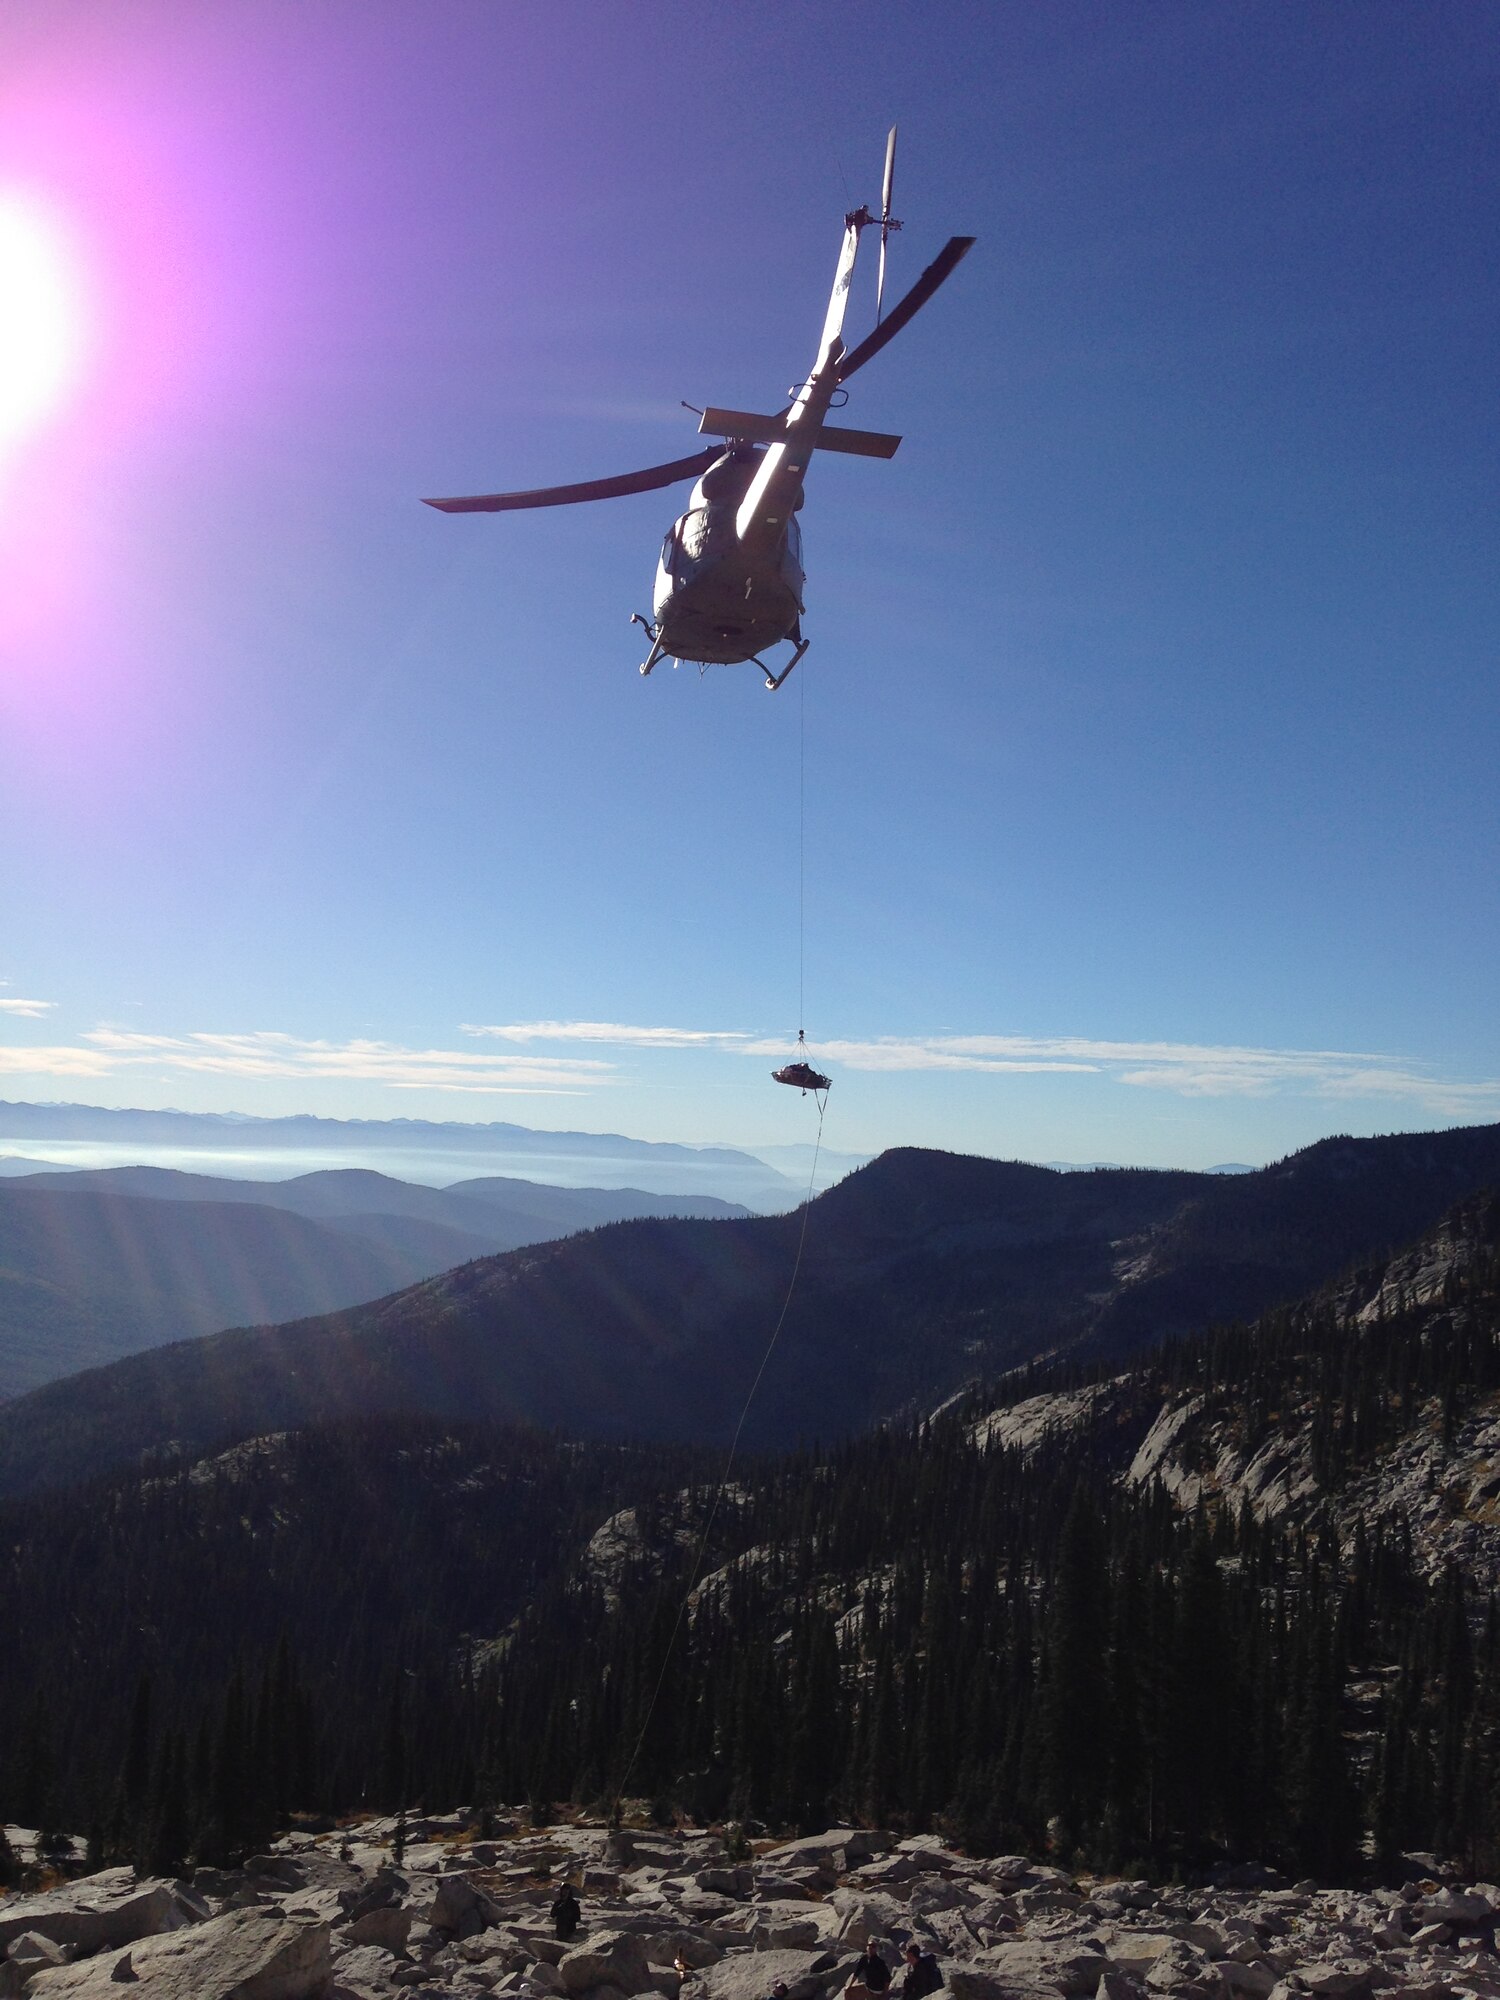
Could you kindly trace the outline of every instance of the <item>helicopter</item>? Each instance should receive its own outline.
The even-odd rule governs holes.
[[[887,317],[882,317],[888,238],[903,226],[891,216],[896,127],[888,134],[880,215],[863,206],[847,214],[837,270],[812,373],[791,391],[790,405],[773,416],[711,406],[700,413],[699,433],[724,440],[690,457],[610,478],[526,491],[428,500],[424,504],[454,514],[536,509],[632,495],[695,480],[688,506],[665,537],[657,567],[651,619],[633,613],[651,643],[640,673],[647,676],[662,658],[704,665],[755,663],[772,691],[779,689],[809,648],[801,628],[805,577],[799,524],[805,476],[815,449],[888,460],[902,441],[898,436],[831,425],[825,420],[847,381],[900,332],[952,273],[976,239],[954,235]],[[875,329],[851,350],[843,344],[843,326],[861,235],[869,227],[880,230]],[[783,641],[794,649],[778,674],[760,655]]]

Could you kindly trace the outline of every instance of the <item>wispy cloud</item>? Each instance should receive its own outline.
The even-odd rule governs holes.
[[[852,1069],[891,1071],[945,1069],[999,1072],[1070,1071],[1100,1075],[1129,1087],[1170,1091],[1189,1098],[1294,1094],[1346,1099],[1400,1098],[1450,1116],[1478,1115],[1500,1107],[1500,1079],[1461,1080],[1441,1076],[1430,1066],[1379,1053],[1102,1040],[1093,1038],[993,1035],[886,1038],[869,1042],[819,1043],[819,1056]],[[761,1042],[753,1052],[768,1053],[781,1045]]]
[[[91,1078],[143,1066],[169,1073],[203,1073],[244,1080],[334,1080],[395,1090],[495,1095],[586,1095],[619,1085],[636,1072],[629,1059],[692,1053],[784,1060],[787,1040],[733,1029],[557,1020],[461,1026],[469,1047],[415,1048],[374,1039],[322,1040],[265,1030],[167,1035],[102,1025],[71,1044],[0,1047],[0,1074]],[[1196,1098],[1296,1096],[1334,1101],[1384,1102],[1454,1119],[1500,1116],[1500,1079],[1444,1075],[1431,1065],[1383,1053],[1000,1034],[936,1034],[820,1041],[812,1052],[819,1064],[850,1072],[897,1074],[1056,1075]],[[51,1003],[0,1001],[8,1013],[35,1018]]]
[[[41,1000],[0,996],[0,1013],[6,1013],[25,1018],[39,1018],[56,1007],[56,1002]]]
[[[393,1088],[510,1094],[575,1093],[610,1082],[614,1066],[597,1059],[492,1055],[464,1050],[416,1049],[364,1038],[345,1042],[309,1040],[271,1031],[231,1034],[197,1033],[186,1036],[164,1036],[103,1026],[84,1035],[86,1045],[110,1064],[163,1066],[179,1072],[206,1073],[249,1079],[334,1079],[378,1084]]]
[[[1389,1099],[1414,1103],[1446,1117],[1481,1116],[1500,1109],[1500,1079],[1462,1079],[1440,1076],[1432,1066],[1381,1053],[1102,1039],[1089,1037],[985,1034],[912,1036],[818,1042],[817,1059],[849,1070],[886,1073],[963,1072],[998,1075],[1045,1074],[1096,1076],[1130,1087],[1170,1091],[1189,1098],[1294,1094],[1336,1099]],[[786,1040],[728,1030],[557,1021],[464,1028],[466,1033],[527,1043],[574,1042],[635,1049],[714,1048],[758,1058],[784,1056]]]
[[[745,1045],[749,1038],[740,1032],[657,1026],[639,1026],[607,1023],[548,1021],[505,1025],[461,1025],[461,1032],[472,1036],[495,1038],[523,1044],[535,1041],[574,1042],[633,1048],[666,1048]]]
[[[112,1073],[114,1065],[103,1053],[84,1047],[64,1046],[0,1046],[0,1075],[40,1075],[64,1077],[100,1077]]]

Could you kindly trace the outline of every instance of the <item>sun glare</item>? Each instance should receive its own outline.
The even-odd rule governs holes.
[[[5,455],[59,411],[80,375],[84,343],[84,310],[78,263],[65,230],[37,197],[0,188],[0,455]]]

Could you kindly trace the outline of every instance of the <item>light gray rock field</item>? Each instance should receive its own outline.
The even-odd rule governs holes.
[[[938,1959],[945,2000],[1471,2000],[1500,2000],[1500,1886],[1461,1882],[1424,1856],[1402,1888],[1356,1891],[1286,1884],[1265,1869],[1236,1869],[1215,1886],[1191,1888],[1074,1876],[1020,1856],[972,1860],[933,1840],[845,1829],[757,1850],[753,1861],[731,1861],[717,1833],[613,1832],[582,1824],[478,1838],[467,1814],[407,1821],[401,1865],[394,1864],[395,1823],[383,1819],[322,1836],[292,1835],[239,1871],[199,1871],[191,1884],[141,1880],[117,1868],[40,1893],[0,1897],[0,2000],[116,2000],[123,1986],[143,2000],[381,2000],[418,1988],[426,2000],[497,1995],[536,2000],[766,2000],[780,1979],[792,2000],[829,2000],[849,1982],[858,1950],[873,1937],[894,1966],[908,1937]],[[567,1943],[553,1937],[548,1908],[564,1876],[579,1890],[584,1924]]]

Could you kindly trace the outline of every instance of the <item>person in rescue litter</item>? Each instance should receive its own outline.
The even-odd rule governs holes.
[[[566,1878],[559,1893],[551,1907],[551,1915],[556,1937],[564,1941],[571,1939],[577,1930],[581,1917],[581,1906],[570,1882]]]
[[[925,2000],[925,1996],[937,1992],[944,1985],[942,1974],[934,1954],[923,1952],[917,1941],[911,1940],[903,1947],[906,1967],[899,1990],[902,2000]]]

